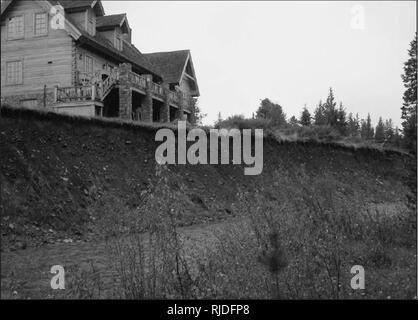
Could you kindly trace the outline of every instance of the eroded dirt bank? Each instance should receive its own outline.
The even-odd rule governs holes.
[[[152,128],[84,120],[67,117],[3,109],[0,121],[0,161],[1,257],[2,297],[42,298],[52,297],[49,286],[49,269],[52,264],[64,264],[70,268],[86,265],[91,261],[101,270],[101,276],[106,278],[109,269],[105,244],[129,233],[133,215],[137,214],[147,195],[154,192],[158,201],[160,169],[156,166],[154,155],[157,144],[154,140],[156,129]],[[416,202],[416,158],[398,152],[348,148],[332,144],[313,142],[279,142],[268,137],[264,142],[264,168],[260,176],[244,176],[243,166],[225,165],[168,165],[166,173],[169,181],[168,188],[175,201],[164,205],[180,208],[174,220],[181,235],[187,238],[186,246],[211,247],[212,230],[229,228],[239,223],[242,206],[240,195],[258,195],[258,201],[281,203],[283,199],[283,190],[287,190],[287,200],[297,208],[299,203],[306,201],[300,191],[304,184],[310,187],[313,182],[321,180],[328,185],[335,202],[343,208],[357,208],[360,214],[404,220],[403,214],[412,208]],[[390,248],[388,252],[392,263],[390,267],[379,267],[374,275],[378,284],[385,278],[391,281],[387,286],[372,297],[384,297],[395,294],[399,285],[407,288],[398,297],[412,296],[416,261],[416,250],[409,245]],[[403,235],[399,235],[399,243],[404,243]],[[361,252],[368,254],[370,250],[366,248]],[[408,244],[412,235],[408,235]]]
[[[142,194],[156,181],[154,153],[158,143],[154,142],[155,133],[153,129],[130,128],[78,122],[66,117],[50,119],[12,112],[4,113],[0,121],[0,157],[2,250],[20,249],[70,238],[75,240],[88,238],[95,230],[97,215],[95,204],[100,200],[102,204],[112,206],[116,203],[129,211],[140,205]],[[233,207],[238,191],[249,191],[264,190],[264,197],[273,197],[283,184],[306,175],[312,178],[327,176],[336,182],[336,193],[347,200],[355,202],[361,197],[369,204],[405,203],[414,198],[416,169],[414,158],[391,151],[383,152],[370,149],[357,150],[314,142],[296,143],[292,142],[280,143],[271,139],[264,139],[264,169],[260,176],[244,176],[242,166],[224,165],[169,165],[172,178],[172,188],[182,190],[178,199],[184,206],[184,214],[177,219],[180,226],[219,220],[234,215]]]

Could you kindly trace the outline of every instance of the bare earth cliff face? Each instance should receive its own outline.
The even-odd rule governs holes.
[[[48,291],[49,268],[54,262],[52,252],[79,249],[67,262],[75,264],[85,252],[82,248],[93,248],[96,244],[131,233],[132,225],[145,203],[151,212],[150,203],[166,204],[167,209],[175,207],[174,223],[179,230],[193,228],[197,237],[205,232],[205,225],[227,225],[235,221],[258,221],[257,212],[269,212],[270,217],[290,217],[284,222],[278,222],[281,245],[287,257],[282,271],[278,272],[276,287],[265,293],[245,291],[239,288],[223,295],[227,297],[240,297],[238,292],[245,292],[244,297],[274,297],[279,295],[286,298],[319,296],[302,289],[304,294],[292,289],[296,285],[277,285],[290,276],[279,277],[284,273],[295,274],[296,261],[305,255],[322,256],[314,250],[303,254],[295,243],[310,232],[310,225],[305,225],[314,212],[340,212],[342,217],[349,217],[343,231],[336,231],[336,235],[342,235],[343,241],[358,243],[359,259],[363,265],[376,258],[372,279],[378,279],[369,296],[384,298],[392,294],[407,298],[416,295],[414,274],[416,266],[414,216],[416,173],[416,159],[408,155],[389,151],[384,152],[371,149],[351,149],[335,145],[310,142],[278,142],[272,139],[264,139],[264,169],[260,176],[244,176],[243,166],[223,165],[174,165],[164,168],[166,187],[160,187],[161,171],[156,164],[154,154],[156,146],[154,129],[75,120],[61,116],[45,116],[30,112],[18,112],[3,109],[0,121],[0,141],[2,296],[45,297],[54,294]],[[355,237],[358,216],[366,216],[375,221],[369,226],[379,226],[382,250],[376,256],[367,256],[377,240],[363,241],[363,233]],[[348,297],[349,293],[345,288],[329,289],[334,294],[324,294],[318,297]],[[31,273],[26,280],[35,284],[19,284],[19,267],[23,278],[25,260]],[[254,249],[254,262],[240,261],[242,265],[261,262],[255,245],[246,255]],[[351,252],[349,259],[341,258],[342,264],[357,264],[355,253]],[[386,248],[384,237],[393,230],[394,234]],[[334,219],[321,217],[318,228]],[[161,196],[166,190],[173,196],[171,202]],[[201,290],[194,297],[212,297]],[[52,257],[36,265],[37,257]],[[269,270],[260,271],[260,277],[269,277]],[[385,276],[391,284],[380,285]],[[300,238],[286,242],[297,234]],[[388,219],[394,224],[382,224]],[[223,297],[220,290],[215,297]],[[270,209],[261,208],[268,203]],[[18,268],[12,264],[20,262]]]

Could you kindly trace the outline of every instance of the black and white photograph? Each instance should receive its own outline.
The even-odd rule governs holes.
[[[1,300],[81,300],[153,302],[158,313],[149,319],[225,318],[254,319],[257,315],[256,302],[269,304],[299,300],[417,300],[417,84],[416,1],[183,1],[1,0],[0,204],[1,242]]]

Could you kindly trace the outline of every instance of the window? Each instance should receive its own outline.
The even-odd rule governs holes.
[[[87,32],[92,35],[95,35],[94,21],[95,17],[94,18],[93,12],[92,10],[88,10],[87,13]]]
[[[116,35],[116,41],[115,45],[116,49],[120,50],[121,52],[122,50],[122,41],[120,35]]]
[[[11,62],[7,62],[6,67],[6,83],[9,85],[22,84],[23,80],[23,70],[22,65],[23,65],[22,61],[13,61]]]
[[[17,17],[12,17],[8,19],[8,24],[7,35],[8,39],[18,39],[23,38],[24,34],[24,16],[15,16]]]
[[[93,74],[93,62],[94,64],[93,58],[89,56],[85,56],[85,72],[89,74]]]
[[[48,31],[48,14],[46,13],[36,13],[35,16],[35,35],[38,36],[47,35]]]

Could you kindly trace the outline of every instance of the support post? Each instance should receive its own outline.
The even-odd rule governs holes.
[[[185,98],[183,93],[177,86],[177,92],[179,99],[179,106],[178,113],[178,120],[184,120],[184,110]]]
[[[58,99],[58,86],[55,86],[54,89],[54,103],[57,103]]]
[[[131,64],[125,63],[119,65],[119,117],[126,120],[132,120],[132,99],[131,84],[129,80],[129,75],[132,70]]]
[[[153,109],[152,88],[152,75],[145,75],[146,81],[146,95],[143,102],[142,109],[142,117],[143,121],[148,122],[152,122],[153,120]]]
[[[164,83],[163,86],[163,92],[164,100],[163,105],[161,109],[161,114],[160,116],[161,122],[170,122],[170,94],[169,85],[166,83]]]

